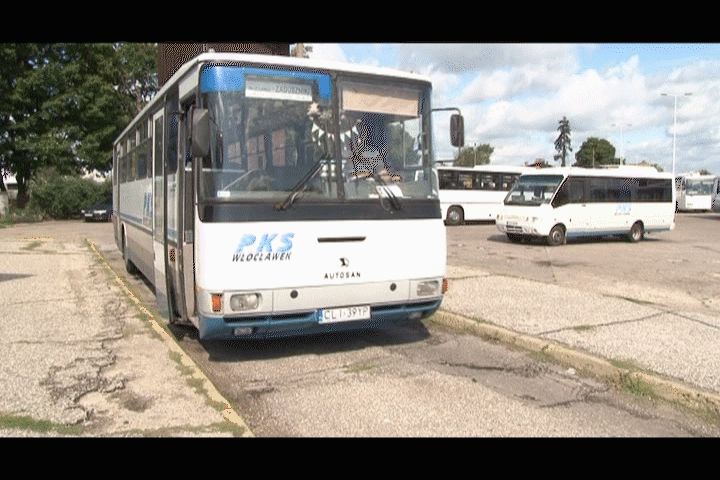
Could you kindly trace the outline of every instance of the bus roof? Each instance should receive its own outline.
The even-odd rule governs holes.
[[[522,173],[529,173],[539,169],[532,167],[517,165],[507,165],[486,164],[482,165],[477,165],[473,167],[451,166],[437,165],[436,168],[446,170],[470,171],[481,172],[499,172]]]
[[[716,178],[716,176],[711,174],[707,175],[700,174],[699,172],[686,172],[688,173],[683,173],[675,175],[679,178],[692,179],[707,180],[711,180],[715,178]]]
[[[313,69],[380,76],[426,83],[431,83],[430,78],[426,76],[393,69],[342,62],[270,55],[218,52],[200,54],[182,65],[176,72],[163,86],[146,106],[139,112],[122,132],[114,141],[113,146],[128,132],[138,119],[154,108],[155,104],[161,99],[168,89],[173,86],[191,70],[200,63],[209,62],[232,62],[252,64]]]
[[[594,168],[572,167],[561,167],[541,169],[532,169],[536,170],[525,175],[551,175],[576,176],[611,177],[632,177],[655,178],[672,179],[672,172],[659,172],[654,167],[632,166],[619,166],[615,168],[606,168],[600,169]]]

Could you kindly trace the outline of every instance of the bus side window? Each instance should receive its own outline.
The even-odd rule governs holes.
[[[568,186],[569,192],[569,203],[586,203],[585,186],[585,180],[581,178],[571,178],[566,182],[570,185]]]
[[[552,207],[555,208],[562,206],[569,203],[569,194],[568,181],[566,181],[561,186],[552,202]]]
[[[503,174],[502,177],[502,190],[507,191],[511,190],[516,181],[517,181],[518,175],[510,174]]]

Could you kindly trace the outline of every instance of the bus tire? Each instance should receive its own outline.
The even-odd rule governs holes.
[[[558,246],[564,244],[566,239],[565,230],[564,225],[558,224],[553,227],[549,233],[547,238],[547,242],[549,246]]]
[[[638,242],[643,239],[645,234],[644,229],[642,222],[638,221],[633,224],[627,237],[630,242],[634,243]]]
[[[464,220],[464,213],[462,208],[458,206],[453,206],[448,209],[447,214],[446,223],[449,225],[455,226],[463,224]]]
[[[125,266],[127,273],[131,275],[135,275],[138,273],[138,269],[134,264],[129,258],[129,254],[127,248],[127,243],[125,230],[123,226],[122,233],[122,249]]]
[[[508,233],[506,234],[509,240],[514,243],[520,243],[522,240],[522,236],[518,234],[514,234]]]

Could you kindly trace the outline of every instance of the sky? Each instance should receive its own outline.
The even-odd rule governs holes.
[[[605,138],[616,147],[616,156],[626,157],[627,163],[646,161],[659,164],[667,171],[672,169],[674,97],[677,93],[676,172],[683,172],[704,169],[720,175],[720,44],[467,44],[451,43],[429,44],[346,44],[314,43],[310,57],[399,69],[429,76],[433,84],[433,107],[459,107],[465,118],[465,145],[488,143],[493,147],[492,164],[520,165],[540,157],[552,163],[558,122],[564,115],[570,120],[573,157],[587,137]],[[434,133],[437,159],[451,158],[454,150],[448,142],[448,115],[438,114]]]

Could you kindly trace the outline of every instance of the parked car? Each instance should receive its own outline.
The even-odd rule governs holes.
[[[112,204],[109,202],[105,203],[97,203],[86,209],[82,210],[83,216],[86,222],[89,221],[110,221],[111,217],[112,209]]]

